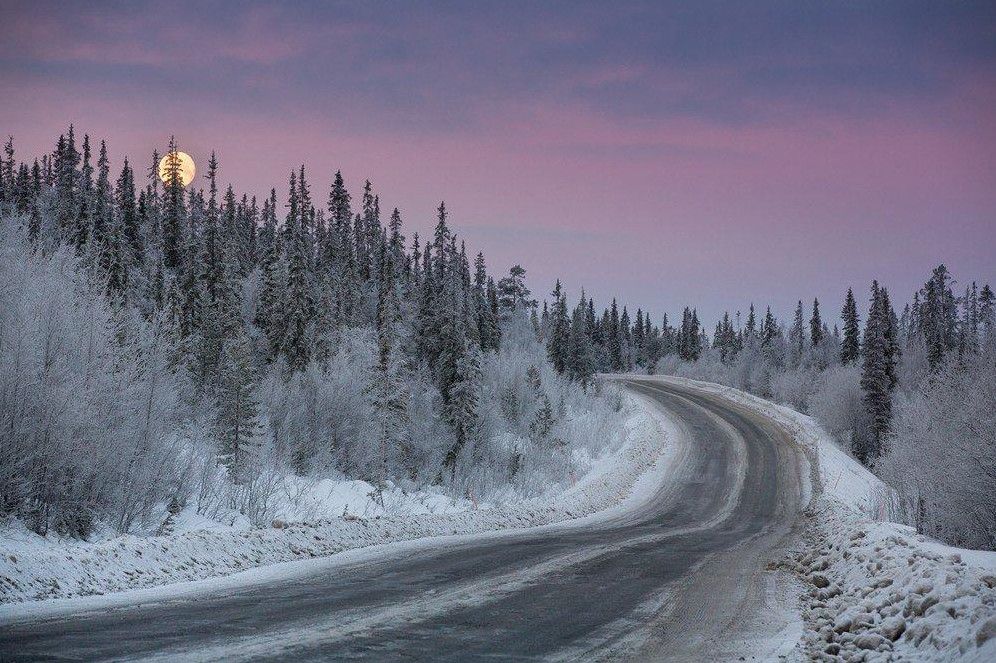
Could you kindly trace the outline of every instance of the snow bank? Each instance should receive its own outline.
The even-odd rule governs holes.
[[[104,594],[224,576],[267,565],[326,556],[350,549],[434,536],[465,535],[545,525],[614,511],[611,507],[632,508],[637,501],[649,499],[669,461],[678,434],[671,423],[653,409],[641,405],[638,396],[625,397],[626,423],[622,443],[605,445],[615,451],[594,460],[591,468],[576,484],[554,495],[474,509],[472,503],[435,502],[422,494],[394,513],[384,512],[373,517],[362,516],[360,505],[347,506],[364,494],[364,486],[341,487],[335,509],[345,502],[347,515],[263,529],[200,529],[153,537],[121,536],[99,543],[51,541],[19,528],[0,533],[0,604]],[[8,606],[0,614],[15,615],[27,606]],[[421,511],[414,506],[417,501],[423,504]]]
[[[669,376],[669,381],[710,393],[718,394],[770,417],[792,433],[808,451],[814,471],[815,493],[807,509],[803,549],[780,564],[797,575],[805,587],[801,598],[806,630],[796,655],[807,660],[846,661],[946,661],[951,660],[996,661],[996,552],[957,549],[928,539],[907,526],[884,520],[893,513],[891,491],[875,476],[837,446],[812,418],[744,392],[716,384]]]
[[[906,525],[855,518],[825,505],[815,514],[819,524],[806,532],[807,549],[785,563],[805,581],[807,589],[802,598],[807,629],[801,649],[810,659],[883,661],[892,660],[945,661],[956,659],[996,661],[996,576],[991,572],[996,563],[996,553],[943,552]]]

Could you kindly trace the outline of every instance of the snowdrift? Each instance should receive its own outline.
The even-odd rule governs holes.
[[[430,537],[477,534],[560,523],[586,517],[610,517],[615,510],[631,508],[650,496],[659,484],[679,437],[675,427],[654,409],[641,405],[639,396],[625,396],[627,417],[623,440],[615,451],[593,460],[591,468],[576,484],[561,492],[528,500],[475,508],[470,501],[447,505],[462,511],[446,513],[409,513],[368,517],[347,513],[344,517],[292,523],[274,523],[280,527],[239,531],[229,529],[204,529],[157,537],[120,536],[101,543],[69,542],[44,539],[21,529],[8,529],[0,539],[0,603],[0,616],[32,612],[23,602],[64,604],[60,599],[108,594],[220,577],[278,563],[330,556],[347,550]],[[130,598],[148,600],[158,595],[138,591]],[[255,576],[261,580],[273,580],[273,572]],[[209,582],[198,587],[206,591],[218,588]],[[117,598],[126,602],[130,597],[122,594]],[[282,572],[295,572],[287,564]]]
[[[889,518],[897,516],[892,492],[871,472],[838,447],[814,420],[791,409],[729,387],[683,378],[670,377],[662,379],[708,393],[714,393],[767,415],[791,432],[807,450],[812,466],[813,494],[806,512],[807,524],[803,548],[780,565],[795,574],[801,585],[801,601],[806,631],[796,653],[802,660],[855,661],[913,660],[918,661],[996,661],[996,552],[958,549],[938,543]]]

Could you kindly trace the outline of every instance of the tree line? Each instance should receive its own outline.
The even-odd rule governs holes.
[[[368,180],[355,201],[340,172],[333,173],[323,203],[318,203],[311,175],[303,165],[290,172],[283,196],[274,187],[263,201],[220,184],[220,160],[212,153],[202,180],[184,187],[177,143],[172,138],[164,155],[155,152],[143,173],[127,157],[114,178],[106,143],[95,146],[72,126],[55,141],[54,150],[29,164],[16,161],[11,138],[0,161],[0,216],[10,232],[23,234],[31,258],[8,255],[9,279],[56,264],[77,264],[83,275],[66,286],[101,292],[102,302],[66,301],[66,308],[95,305],[100,326],[111,328],[107,352],[125,354],[144,336],[152,336],[162,384],[189,412],[168,436],[189,441],[199,426],[227,480],[245,492],[261,480],[261,462],[274,457],[297,475],[333,470],[380,485],[401,481],[413,487],[434,483],[459,492],[510,481],[531,482],[520,473],[530,465],[526,447],[564,454],[552,439],[570,443],[566,410],[599,407],[595,395],[574,389],[532,352],[539,344],[528,316],[536,306],[518,264],[498,279],[488,271],[483,253],[469,255],[465,244],[452,230],[445,202],[439,205],[432,236],[406,238],[400,210],[383,213],[380,198]],[[8,481],[0,481],[5,511],[29,511],[38,531],[48,528],[54,495],[49,482],[55,457],[26,450],[5,459]],[[28,309],[42,305],[27,294],[4,322],[23,331]],[[17,424],[43,439],[51,438],[40,413]],[[518,401],[496,413],[490,401],[509,397],[496,389],[518,394]],[[479,467],[488,452],[501,457],[501,471]],[[501,354],[511,333],[514,377]],[[14,417],[21,402],[3,404],[4,416]],[[115,366],[90,367],[91,372],[115,373]],[[89,522],[79,514],[68,514],[64,521]],[[38,374],[52,366],[39,357]]]

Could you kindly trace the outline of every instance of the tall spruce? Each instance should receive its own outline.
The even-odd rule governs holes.
[[[843,336],[840,351],[840,359],[842,364],[850,364],[855,362],[860,358],[861,350],[859,321],[856,301],[852,289],[848,288],[842,312],[843,328]]]

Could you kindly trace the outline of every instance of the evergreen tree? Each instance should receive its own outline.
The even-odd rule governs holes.
[[[519,265],[515,265],[510,268],[508,276],[501,278],[497,284],[497,290],[499,309],[504,315],[508,315],[518,310],[528,311],[537,306],[537,301],[531,298],[531,292],[525,283],[526,270]]]
[[[259,429],[258,415],[259,407],[256,397],[257,379],[252,360],[252,350],[248,338],[240,328],[237,334],[225,342],[221,365],[219,386],[217,392],[217,409],[216,434],[220,443],[219,457],[229,468],[234,481],[238,483],[244,480],[253,463],[257,459],[259,443],[258,437]]]
[[[840,359],[842,364],[849,364],[857,361],[861,354],[860,339],[860,332],[856,301],[852,291],[849,287],[842,312],[843,328],[843,339],[841,344]]]
[[[805,339],[803,304],[799,299],[795,312],[792,325],[789,336],[791,345],[792,359],[792,365],[798,367],[801,363],[805,348]]]
[[[588,325],[588,307],[583,290],[579,302],[572,314],[567,342],[566,363],[566,371],[570,378],[580,383],[585,389],[592,381],[595,370],[595,360],[591,334]]]
[[[307,212],[301,201],[301,189],[295,186],[295,175],[292,171],[291,178],[289,211],[285,225],[287,275],[283,324],[283,339],[281,347],[290,368],[299,369],[305,366],[310,359],[313,348],[311,335],[314,309],[311,263],[310,259],[309,238],[301,216]]]
[[[622,349],[621,344],[620,321],[616,300],[613,298],[610,310],[607,328],[605,331],[610,371],[617,372],[622,371]]]
[[[962,355],[969,353],[976,354],[979,349],[979,326],[978,293],[977,283],[973,282],[970,286],[966,286],[965,293],[962,299],[962,315],[959,325],[960,334],[959,351]]]
[[[769,347],[772,343],[781,333],[781,331],[776,320],[771,311],[770,305],[766,309],[765,318],[762,325],[761,334],[761,347]]]
[[[821,344],[824,337],[823,325],[820,314],[818,299],[814,298],[812,314],[810,321],[810,335],[811,347],[815,349]]]
[[[263,218],[263,229],[260,234],[261,244],[261,257],[262,285],[254,322],[266,337],[271,355],[275,356],[281,349],[284,336],[284,286],[286,282],[287,267],[282,255],[283,242],[277,231],[276,216],[276,192],[272,189],[270,199],[264,203]]]
[[[983,341],[991,348],[996,348],[996,296],[989,284],[985,284],[982,288],[979,294],[978,310],[979,322]]]
[[[626,307],[624,305],[619,324],[619,344],[621,356],[620,359],[620,366],[621,370],[629,372],[632,368],[632,336],[630,326],[630,318]]]
[[[946,354],[958,347],[958,327],[957,304],[951,287],[952,277],[943,264],[934,269],[931,277],[920,292],[920,299],[917,318],[918,326],[917,332],[921,335],[927,348],[928,358],[931,368],[936,370],[942,363]]]
[[[180,162],[176,140],[171,137],[164,170],[164,182],[165,186],[162,209],[162,253],[164,267],[178,274],[184,264],[185,229],[187,222],[187,215],[180,169]]]
[[[550,361],[557,373],[565,373],[568,368],[570,327],[571,323],[568,316],[566,296],[562,292],[559,278],[552,293],[553,305],[550,313],[549,332],[547,339],[547,353]]]
[[[870,430],[868,439],[858,439],[854,451],[859,460],[867,464],[873,463],[881,452],[883,440],[888,431],[891,418],[891,393],[894,386],[895,369],[891,352],[889,311],[888,300],[883,297],[883,291],[875,280],[872,285],[872,296],[862,344],[863,362],[861,381],[864,405],[870,421]]]
[[[678,347],[677,351],[680,358],[685,361],[695,361],[699,358],[702,347],[702,338],[697,312],[686,306],[683,312],[681,328],[678,332],[677,343]]]
[[[489,296],[488,277],[483,253],[477,253],[474,264],[475,271],[474,280],[474,304],[476,308],[479,330],[480,344],[483,350],[498,350],[500,333],[496,314],[492,307]],[[492,290],[495,288],[492,281]]]
[[[374,409],[378,433],[379,471],[375,479],[378,490],[384,490],[390,471],[390,461],[398,457],[412,480],[416,479],[416,469],[410,456],[411,444],[408,435],[410,421],[408,384],[410,379],[404,356],[403,322],[399,294],[400,283],[392,263],[401,256],[392,257],[390,250],[382,249],[385,254],[383,258],[384,274],[378,294],[377,329],[378,360],[372,384]]]
[[[748,344],[752,343],[757,337],[757,327],[755,310],[753,302],[750,306],[745,328],[744,329],[744,337]]]
[[[5,158],[0,158],[0,212],[5,212],[13,207],[15,183],[14,166],[15,168],[13,137],[9,136],[4,146],[4,152]]]
[[[449,389],[449,397],[446,402],[446,417],[453,428],[456,440],[444,458],[444,467],[449,470],[451,478],[455,475],[456,462],[467,443],[475,439],[479,427],[478,402],[482,379],[479,356],[479,352],[476,348],[464,346],[456,357],[454,379]]]
[[[119,225],[123,234],[123,261],[128,268],[142,264],[145,258],[144,239],[141,228],[142,220],[139,215],[136,205],[134,173],[126,156],[115,189],[115,203],[119,218]]]

